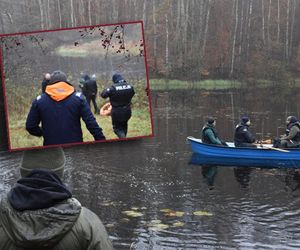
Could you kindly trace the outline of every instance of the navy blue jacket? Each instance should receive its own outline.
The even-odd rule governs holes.
[[[250,132],[248,128],[250,127],[245,124],[241,123],[237,125],[235,130],[234,139],[235,146],[239,146],[243,143],[254,143],[255,141],[255,139],[251,132]]]
[[[91,79],[90,78],[90,77],[86,75],[84,78],[83,86],[82,89],[82,93],[86,96],[97,95],[97,84],[95,80]]]
[[[101,93],[101,97],[104,98],[110,97],[110,102],[113,108],[123,107],[130,106],[132,97],[134,96],[135,92],[132,86],[125,81],[123,80],[122,80],[116,83],[115,83],[110,87],[106,89]]]
[[[88,130],[93,136],[95,140],[105,140],[102,130],[99,126],[86,101],[81,93],[76,93],[73,87],[67,83],[63,82],[60,82],[47,86],[45,93],[37,97],[33,102],[26,121],[26,128],[29,133],[35,136],[43,136],[44,140],[44,145],[51,145],[69,143],[82,142],[83,140],[80,119],[82,118],[85,123]],[[39,125],[41,122],[41,128]]]

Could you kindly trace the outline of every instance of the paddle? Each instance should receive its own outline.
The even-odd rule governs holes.
[[[276,148],[270,145],[269,147],[269,145],[261,144],[257,144],[257,146],[259,146],[263,148],[275,150],[282,152],[291,152],[289,151],[284,149]]]

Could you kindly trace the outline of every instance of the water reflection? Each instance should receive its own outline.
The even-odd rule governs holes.
[[[202,169],[202,175],[205,179],[206,180],[208,185],[210,189],[213,189],[214,185],[214,180],[217,173],[217,169],[218,170],[216,166],[203,166]]]
[[[237,181],[241,186],[241,187],[246,188],[249,186],[250,179],[250,175],[252,171],[252,169],[248,167],[243,168],[239,168],[237,167],[233,169],[234,173],[234,175]]]
[[[201,173],[203,177],[209,188],[209,189],[213,189],[214,187],[214,181],[218,171],[218,167],[216,165],[212,165],[206,164],[206,161],[199,155],[195,153],[193,153],[189,161],[189,164],[195,165],[199,165],[201,168]]]

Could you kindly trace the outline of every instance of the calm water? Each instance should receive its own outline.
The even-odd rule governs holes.
[[[65,180],[81,203],[91,209],[99,215],[105,224],[116,249],[300,249],[300,171],[293,170],[245,168],[214,166],[209,168],[190,163],[192,156],[191,150],[185,139],[187,135],[198,137],[205,118],[209,114],[217,117],[217,126],[220,136],[227,140],[231,140],[234,126],[240,115],[247,113],[252,119],[253,125],[252,130],[259,139],[275,136],[282,132],[286,115],[299,113],[298,104],[291,105],[298,97],[298,92],[284,93],[283,101],[276,95],[277,91],[283,95],[282,90],[239,91],[238,93],[194,91],[152,92],[152,105],[155,137],[133,141],[80,146],[65,149],[68,164],[66,171]],[[17,168],[22,154],[19,152],[10,154],[3,152],[0,156],[0,197],[4,195],[19,176]],[[125,211],[130,211],[135,217],[128,215]]]

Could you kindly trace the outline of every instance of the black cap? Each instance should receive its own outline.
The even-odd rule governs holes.
[[[112,77],[112,81],[115,83],[117,83],[122,80],[124,80],[124,78],[119,74],[114,74]]]
[[[244,116],[242,117],[241,118],[241,122],[245,124],[250,120],[249,117],[245,116]]]
[[[294,123],[298,121],[297,117],[293,116],[289,116],[287,119],[290,123]]]
[[[50,84],[58,82],[65,82],[67,81],[67,77],[65,73],[59,70],[54,71],[51,75],[50,82]]]
[[[207,123],[212,124],[216,121],[215,120],[213,117],[208,117],[207,119]]]

